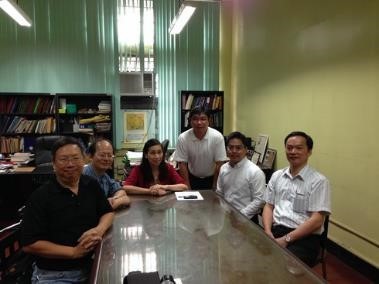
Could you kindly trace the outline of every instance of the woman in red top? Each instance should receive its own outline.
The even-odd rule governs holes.
[[[141,164],[138,166],[134,167],[130,174],[124,182],[123,185],[124,190],[129,194],[148,194],[161,196],[174,191],[180,191],[187,190],[188,188],[183,179],[170,164],[166,163],[164,159],[164,153],[162,145],[157,139],[150,139],[145,144],[143,150],[143,156]]]

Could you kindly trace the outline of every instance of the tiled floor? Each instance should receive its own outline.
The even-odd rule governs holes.
[[[352,283],[357,284],[363,284],[374,283],[361,274],[342,262],[342,261],[335,256],[331,254],[327,253],[326,260],[327,282],[333,284],[348,284]],[[316,273],[322,277],[322,268],[320,264],[313,268]]]

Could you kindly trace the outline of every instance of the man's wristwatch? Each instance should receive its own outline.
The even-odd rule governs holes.
[[[285,237],[285,241],[288,243],[292,242],[291,241],[291,236],[288,234],[286,234]]]

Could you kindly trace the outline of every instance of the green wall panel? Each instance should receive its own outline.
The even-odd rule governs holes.
[[[219,90],[218,68],[219,54],[219,14],[220,8],[217,3],[198,3],[196,11],[186,26],[180,34],[175,36],[169,34],[168,29],[172,19],[173,19],[178,8],[177,1],[171,0],[158,0],[154,2],[156,25],[156,53],[156,72],[158,80],[157,85],[157,92],[159,96],[158,122],[159,128],[159,139],[170,139],[170,147],[175,146],[179,130],[179,94],[180,90]]]
[[[32,20],[33,24],[31,28],[20,27],[2,11],[0,11],[0,92],[42,92],[57,93],[61,92],[70,93],[107,93],[119,98],[117,58],[116,59],[117,45],[115,34],[116,18],[116,0],[67,0],[63,1],[51,0],[25,1],[20,0],[19,4]],[[117,137],[121,127],[116,119],[115,132]],[[114,100],[115,104],[115,109],[119,108],[118,100]],[[117,141],[122,139],[116,137]]]
[[[20,27],[2,11],[0,15],[0,91],[39,92],[104,92],[113,93],[115,72],[115,43],[114,30],[115,12],[114,1],[67,0],[63,1],[40,0],[38,1],[19,1],[19,4],[34,22],[31,28]]]

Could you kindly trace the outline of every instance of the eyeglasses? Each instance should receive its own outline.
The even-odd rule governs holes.
[[[106,158],[110,159],[114,159],[115,156],[112,154],[102,154],[104,153],[100,154],[97,153],[96,155],[101,159],[106,159]]]
[[[60,158],[57,158],[57,162],[60,164],[65,165],[69,163],[70,161],[73,164],[77,164],[81,162],[82,160],[83,162],[83,159],[79,157],[64,157]]]
[[[195,115],[189,120],[193,121],[197,121],[204,122],[208,121],[208,117],[206,116],[199,116]]]
[[[228,145],[227,148],[228,151],[234,151],[232,150],[240,151],[244,149],[245,147],[242,145]]]

